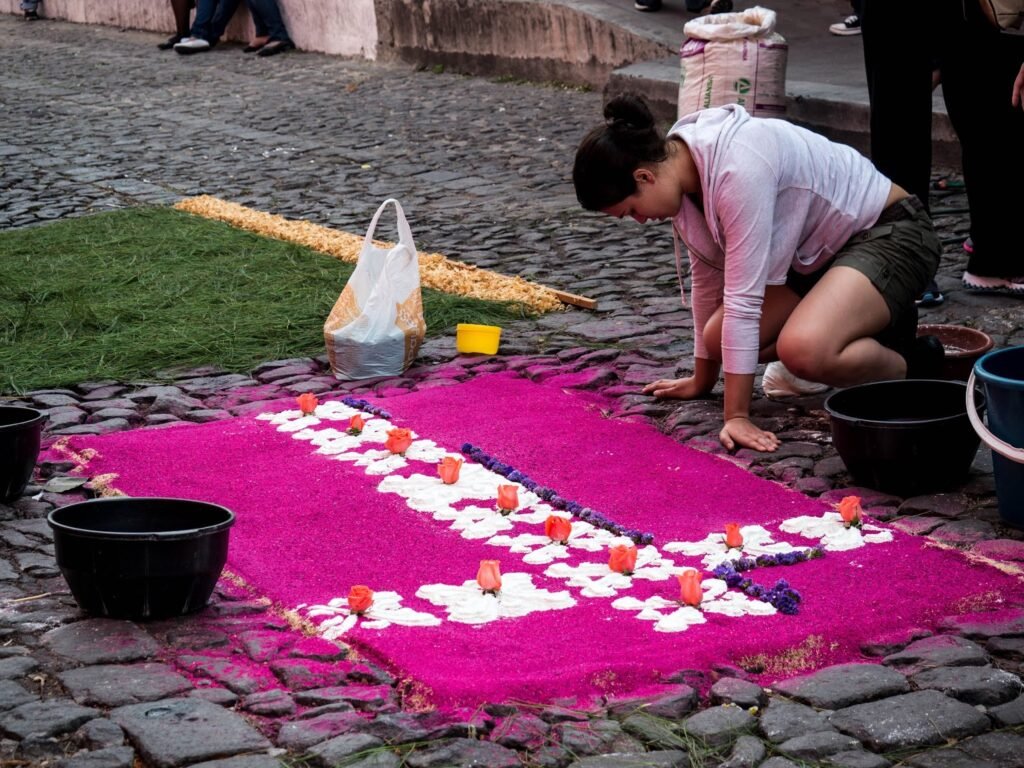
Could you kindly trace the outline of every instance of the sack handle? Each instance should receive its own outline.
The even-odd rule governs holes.
[[[1014,462],[1024,463],[1024,449],[1018,448],[996,437],[986,426],[982,421],[977,411],[975,401],[975,389],[976,379],[974,370],[972,369],[967,383],[966,398],[967,414],[973,428],[991,450]]]
[[[390,204],[394,204],[395,208],[400,243],[409,247],[412,251],[412,255],[416,255],[412,234],[400,203],[395,198],[388,198],[378,208],[372,219],[364,239],[363,248],[364,253],[368,252],[372,242],[375,229],[380,218],[386,207]]]

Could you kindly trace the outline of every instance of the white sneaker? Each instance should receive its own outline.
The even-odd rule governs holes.
[[[857,35],[861,33],[861,29],[860,16],[853,14],[844,19],[842,22],[835,23],[829,26],[829,31],[833,34],[843,36]]]
[[[762,388],[766,396],[773,399],[804,395],[818,394],[829,389],[828,385],[802,379],[794,375],[779,361],[768,363],[762,377]]]
[[[180,54],[191,54],[206,51],[211,48],[209,41],[201,38],[190,38],[185,38],[174,46],[174,50]]]

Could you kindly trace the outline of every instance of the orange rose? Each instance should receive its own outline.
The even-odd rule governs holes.
[[[500,562],[497,560],[483,560],[480,564],[476,578],[478,584],[484,592],[494,594],[498,592],[501,588]]]
[[[313,414],[319,403],[318,399],[314,394],[306,392],[295,398],[303,415],[308,415]]]
[[[861,519],[863,511],[861,507],[861,498],[857,496],[846,496],[838,503],[838,510],[847,528],[852,527],[860,527],[861,523]]]
[[[517,509],[519,505],[518,496],[518,486],[514,485],[499,485],[497,488],[497,506],[500,511],[506,514]]]
[[[372,606],[374,592],[369,587],[362,585],[356,585],[351,587],[347,599],[351,613],[361,615]]]
[[[360,435],[364,428],[365,424],[364,418],[359,414],[355,414],[350,419],[346,432],[351,435],[356,436]]]
[[[636,545],[617,545],[610,548],[609,568],[613,571],[627,575],[631,575],[635,568],[638,551]]]
[[[725,543],[728,548],[741,548],[743,544],[744,540],[740,530],[739,524],[735,523],[727,523],[725,526]]]
[[[409,448],[413,441],[411,430],[403,428],[394,428],[386,432],[388,436],[384,446],[393,454],[398,454],[403,455]]]
[[[677,575],[680,586],[680,602],[684,605],[697,607],[701,604],[703,596],[703,591],[701,585],[702,578],[700,572],[693,570],[689,570]]]
[[[463,463],[463,459],[447,456],[445,456],[438,465],[438,472],[441,479],[444,484],[454,484],[458,481],[461,467]]]
[[[560,516],[550,515],[545,522],[545,534],[552,542],[565,544],[570,536],[572,526],[569,520]]]

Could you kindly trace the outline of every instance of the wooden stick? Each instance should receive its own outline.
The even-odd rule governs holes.
[[[597,300],[566,292],[554,289],[551,289],[554,294],[561,302],[572,305],[591,310],[596,309],[597,305]]]

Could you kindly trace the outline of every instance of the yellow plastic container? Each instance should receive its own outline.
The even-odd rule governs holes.
[[[458,324],[456,330],[456,347],[458,352],[464,354],[470,353],[493,354],[497,352],[500,341],[501,327],[495,326],[468,324]]]

